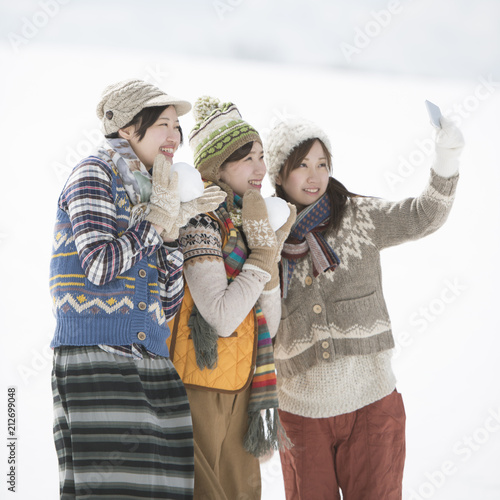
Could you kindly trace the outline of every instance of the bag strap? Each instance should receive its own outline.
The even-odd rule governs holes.
[[[172,340],[171,340],[169,352],[170,358],[173,361],[175,349],[177,335],[179,322],[180,318],[180,312],[182,308],[182,301],[180,306],[178,312],[175,317],[173,329],[171,333]]]

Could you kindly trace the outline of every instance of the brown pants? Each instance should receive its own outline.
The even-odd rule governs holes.
[[[259,460],[243,449],[243,442],[248,426],[248,403],[250,388],[238,394],[229,394],[186,388],[192,414],[194,439],[195,471],[194,500],[259,500],[261,496],[261,482]]]
[[[354,412],[329,418],[307,418],[280,411],[281,422],[295,447],[281,451],[281,460],[287,500],[340,500],[339,488],[345,500],[400,500],[402,496],[402,482],[405,454],[405,412],[401,395],[395,391],[389,395]]]

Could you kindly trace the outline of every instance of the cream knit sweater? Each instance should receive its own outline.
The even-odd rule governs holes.
[[[445,221],[452,206],[458,175],[449,178],[441,177],[431,170],[431,180],[420,197],[391,202],[375,198],[353,198],[347,207],[338,233],[327,232],[327,240],[342,261],[336,271],[327,271],[314,279],[310,256],[299,259],[293,273],[287,298],[282,300],[282,317],[275,344],[275,358],[278,374],[280,409],[307,417],[329,417],[353,411],[382,398],[395,389],[395,379],[391,366],[391,349],[394,345],[389,318],[382,291],[380,260],[381,249],[426,236],[440,227]]]
[[[212,218],[205,214],[199,214],[190,221],[185,227],[181,228],[179,241],[184,255],[184,274],[195,304],[204,318],[217,332],[220,337],[228,337],[246,317],[258,301],[266,319],[271,337],[275,335],[279,324],[281,311],[280,302],[280,291],[278,286],[274,290],[263,292],[264,287],[269,278],[269,274],[256,268],[242,270],[234,281],[228,285],[222,250],[222,238],[219,226]]]

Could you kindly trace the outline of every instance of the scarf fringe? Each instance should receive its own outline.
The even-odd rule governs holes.
[[[194,304],[188,321],[188,325],[191,331],[195,351],[196,361],[198,366],[202,371],[205,367],[213,370],[216,367],[218,359],[218,347],[217,343],[218,339],[218,335],[215,329],[210,326],[203,317],[195,305]]]
[[[287,435],[280,421],[277,409],[265,409],[265,417],[260,410],[249,412],[249,423],[247,432],[244,439],[244,449],[258,458],[267,454],[272,450],[282,450],[286,448],[291,448],[293,445]]]

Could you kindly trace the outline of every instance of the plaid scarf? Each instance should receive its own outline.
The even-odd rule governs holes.
[[[327,270],[335,270],[340,263],[340,259],[329,245],[321,232],[328,226],[330,214],[330,199],[327,192],[315,203],[310,205],[300,212],[283,247],[281,263],[282,269],[281,275],[282,279],[282,296],[286,299],[290,282],[298,259],[304,257],[310,252],[313,266],[313,273],[314,277]]]
[[[132,206],[130,214],[129,226],[133,226],[144,219],[147,206],[152,190],[152,177],[150,173],[138,158],[127,140],[119,138],[107,139],[97,152],[107,161],[111,162],[117,169],[128,197]]]
[[[104,144],[100,147],[99,151],[102,155],[111,160],[116,167],[122,180],[125,189],[132,205],[136,205],[140,203],[148,202],[152,191],[152,179],[151,175],[135,154],[129,142],[124,139],[119,138],[115,139],[107,139]]]
[[[254,308],[256,314],[258,337],[256,363],[256,367],[252,382],[248,407],[249,421],[249,427],[244,442],[245,449],[257,457],[263,456],[272,449],[290,445],[284,430],[280,424],[277,410],[278,404],[276,385],[276,377],[272,342],[266,320],[261,308],[257,302]],[[235,214],[227,212],[227,203],[222,203],[215,213],[223,223],[227,236],[227,242],[222,250],[228,283],[231,283],[240,273],[248,255],[247,248],[242,234],[233,221],[239,222],[242,202],[241,197],[234,195]],[[261,410],[265,410],[265,415],[262,415]]]

